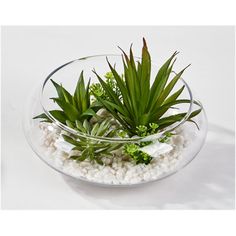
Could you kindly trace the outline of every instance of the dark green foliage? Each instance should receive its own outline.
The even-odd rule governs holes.
[[[137,134],[137,127],[141,125],[147,125],[150,123],[155,123],[159,126],[158,131],[180,120],[187,114],[185,113],[171,116],[166,118],[162,118],[166,111],[177,104],[190,102],[190,100],[186,99],[177,100],[184,88],[184,86],[174,93],[172,95],[171,92],[187,67],[182,70],[171,79],[170,76],[175,60],[176,52],[165,62],[158,72],[152,85],[150,84],[151,76],[151,60],[145,40],[143,38],[143,45],[141,61],[136,63],[133,56],[132,48],[131,47],[129,57],[122,49],[123,55],[124,77],[123,79],[107,59],[107,62],[116,82],[116,86],[120,89],[120,95],[117,95],[115,91],[110,87],[108,82],[104,80],[94,71],[99,81],[109,100],[109,101],[96,93],[93,94],[97,99],[120,123],[127,132],[131,135]],[[197,114],[193,112],[190,117],[192,117]]]
[[[187,67],[171,77],[171,73],[178,53],[174,52],[172,56],[163,64],[155,76],[152,84],[151,81],[151,58],[144,38],[141,59],[142,60],[135,62],[131,46],[128,56],[121,48],[123,54],[122,59],[124,70],[118,73],[113,65],[107,60],[110,71],[102,78],[93,70],[100,83],[90,84],[90,79],[86,86],[84,80],[83,71],[81,72],[73,96],[62,86],[51,80],[57,92],[57,97],[51,99],[59,106],[61,110],[52,110],[48,112],[56,119],[68,127],[85,134],[84,138],[78,135],[62,134],[64,140],[74,146],[73,150],[79,151],[77,156],[76,154],[69,157],[77,161],[82,161],[88,158],[92,161],[102,164],[102,157],[112,155],[112,151],[119,149],[123,144],[101,141],[99,139],[87,138],[86,135],[111,138],[115,137],[128,138],[136,135],[143,137],[157,133],[183,119],[187,113],[185,112],[174,115],[164,116],[168,110],[174,108],[178,104],[190,103],[189,99],[179,99],[186,86],[183,86],[173,93],[173,90]],[[142,163],[149,164],[153,158],[139,149],[153,142],[147,140],[146,142],[128,143],[124,145],[124,152],[130,156],[137,164]],[[195,102],[200,108],[191,113],[188,120],[198,126],[192,118],[201,113],[201,105]],[[168,142],[173,133],[165,132],[162,137],[157,140],[160,142]],[[52,122],[48,116],[44,113],[33,118],[36,119],[41,119],[41,122]],[[108,113],[103,117],[98,116],[97,111],[102,108]],[[112,125],[110,117],[114,118],[116,125]],[[92,117],[96,117],[95,121]],[[119,125],[119,130],[116,126]]]
[[[86,119],[90,119],[91,117],[96,116],[97,110],[101,108],[100,104],[91,103],[90,95],[89,91],[90,81],[88,82],[87,86],[85,86],[83,74],[83,70],[79,77],[76,88],[72,96],[63,86],[56,83],[55,81],[51,80],[53,84],[57,91],[58,97],[51,99],[63,110],[53,110],[49,112],[55,119],[66,125],[70,127],[69,122],[75,125],[75,121],[78,120],[82,121]],[[47,122],[51,122],[49,118],[44,113],[40,115],[33,118],[35,119],[40,118]]]
[[[104,155],[108,156],[112,155],[112,151],[116,150],[121,147],[121,144],[117,143],[113,143],[101,141],[99,141],[92,139],[84,137],[75,136],[71,137],[67,135],[62,135],[65,141],[75,146],[72,150],[77,150],[81,153],[77,156],[74,155],[69,158],[71,158],[78,161],[82,161],[88,158],[92,161],[95,161],[100,164],[103,164],[101,159]],[[89,135],[107,137],[111,138],[115,136],[117,130],[113,129],[111,129],[111,123],[109,119],[107,119],[99,123],[94,124],[96,125],[92,125],[86,120],[84,120],[82,124],[80,121],[76,120],[76,126],[74,127],[70,127],[78,130],[80,130],[79,131]]]
[[[140,148],[150,144],[153,142],[151,141],[147,141],[143,142],[126,144],[124,148],[125,153],[129,155],[138,165],[140,163],[149,164],[152,159],[152,157],[140,150]],[[158,128],[158,125],[154,123],[150,123],[148,126],[142,125],[138,126],[137,129],[137,134],[141,137],[143,137],[154,134]],[[169,141],[170,138],[173,134],[169,132],[166,132],[162,137],[158,139],[158,141],[163,143]]]
[[[140,146],[140,144],[136,144],[132,143],[130,144],[126,144],[124,147],[124,152],[130,156],[135,162],[137,164],[143,163],[145,164],[149,164],[152,159],[152,157],[148,155],[149,154],[142,152],[143,151],[139,150]]]

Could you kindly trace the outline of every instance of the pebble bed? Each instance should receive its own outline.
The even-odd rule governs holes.
[[[96,163],[93,163],[88,160],[77,162],[69,158],[70,153],[65,152],[59,149],[54,145],[59,136],[60,132],[58,129],[46,123],[39,124],[41,140],[40,144],[44,153],[43,159],[52,166],[68,175],[97,183],[115,185],[128,185],[151,181],[158,179],[165,175],[167,173],[174,171],[182,158],[182,152],[186,145],[186,140],[185,136],[181,130],[175,135],[170,138],[169,143],[173,148],[172,150],[153,159],[149,165],[141,164],[136,165],[136,164],[130,160],[124,159],[122,153],[114,153],[113,157],[103,158],[104,165],[100,165]]]

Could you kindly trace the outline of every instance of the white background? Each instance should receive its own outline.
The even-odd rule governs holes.
[[[8,209],[166,209],[230,209],[234,207],[234,77],[234,27],[135,27],[5,27],[2,31],[2,133],[2,207]],[[141,39],[144,35],[147,40],[152,57],[157,62],[163,62],[175,50],[180,51],[176,65],[176,71],[191,62],[192,66],[185,74],[185,78],[191,86],[197,93],[205,107],[210,125],[210,130],[207,143],[202,151],[198,156],[187,168],[167,179],[144,187],[129,189],[104,189],[84,184],[76,185],[64,179],[57,173],[50,169],[33,154],[25,140],[21,127],[22,108],[32,87],[58,66],[72,59],[93,54],[108,53],[117,53],[116,44],[127,50],[132,41],[137,56],[140,52]]]

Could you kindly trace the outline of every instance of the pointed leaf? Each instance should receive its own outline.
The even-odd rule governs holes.
[[[99,127],[99,123],[96,123],[93,127],[91,131],[91,135],[93,135],[93,136],[97,135],[97,131]]]
[[[183,86],[177,91],[172,95],[165,100],[163,104],[166,104],[175,100],[178,98],[184,89],[185,87],[185,85]]]
[[[83,126],[88,134],[90,133],[91,129],[90,123],[85,119],[83,123]]]
[[[49,119],[45,113],[43,113],[37,116],[33,117],[33,119]]]
[[[75,123],[78,130],[82,132],[86,133],[86,129],[84,128],[82,123],[78,120],[76,120]]]
[[[74,106],[64,101],[57,98],[53,98],[53,99],[62,109],[66,115],[70,120],[70,121],[74,121],[80,117],[80,114],[79,113]]]
[[[164,101],[166,98],[170,93],[174,87],[175,85],[181,77],[183,73],[190,65],[189,65],[182,70],[176,75],[175,76],[169,83],[164,90],[161,95],[159,99],[158,100],[158,104],[161,105]]]
[[[74,129],[75,127],[73,123],[71,121],[67,120],[66,121],[66,125],[71,128]]]
[[[79,146],[80,144],[81,143],[77,141],[67,135],[63,134],[62,135],[63,139],[67,142],[75,146]]]
[[[170,71],[168,71],[169,67],[171,63],[171,62],[178,53],[176,51],[164,64],[160,69],[157,74],[151,88],[149,100],[148,107],[149,110],[151,110],[150,108],[152,105],[153,100],[154,102],[157,101],[157,100],[166,84],[167,81],[170,73]],[[173,64],[172,65],[173,67]]]
[[[91,117],[95,116],[93,117],[97,117],[97,115],[93,109],[89,108],[87,110],[82,113],[81,117],[85,117],[86,116]]]
[[[53,110],[48,112],[50,112],[50,113],[55,119],[64,124],[66,123],[66,121],[68,118],[63,111],[59,110]]]

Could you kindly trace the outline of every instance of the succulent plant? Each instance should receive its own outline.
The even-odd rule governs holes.
[[[65,141],[75,146],[72,150],[78,150],[80,154],[69,156],[71,158],[78,161],[82,161],[88,158],[92,161],[96,160],[95,161],[100,164],[103,164],[102,160],[101,160],[104,155],[108,156],[112,156],[112,151],[117,150],[122,145],[118,143],[113,143],[103,142],[99,140],[93,139],[89,139],[85,137],[75,135],[71,136],[64,134],[63,133],[63,137]],[[117,135],[116,134],[117,130],[111,127],[110,119],[106,119],[100,123],[97,123],[93,125],[85,119],[82,124],[80,121],[76,120],[76,125],[71,127],[85,134],[88,134],[94,136],[111,138]]]
[[[65,125],[70,126],[69,124],[73,124],[75,126],[75,121],[82,121],[90,118],[96,116],[96,112],[102,107],[97,103],[91,103],[90,93],[89,91],[90,83],[90,79],[86,87],[84,81],[83,70],[79,77],[76,88],[73,96],[61,85],[52,80],[51,81],[55,87],[58,95],[59,96],[51,99],[58,104],[58,106],[63,110],[52,110],[48,112],[56,119]],[[44,113],[34,117],[34,119],[41,118],[42,121],[51,122],[50,118]]]
[[[145,39],[143,39],[143,44],[141,61],[135,62],[131,46],[129,56],[121,49],[123,54],[122,57],[124,69],[124,78],[120,75],[107,59],[107,62],[115,80],[120,93],[119,97],[109,85],[106,80],[105,81],[93,70],[99,81],[109,100],[96,93],[93,94],[97,99],[120,123],[127,132],[131,135],[137,135],[137,128],[141,125],[147,125],[150,123],[154,123],[158,125],[157,131],[165,128],[183,119],[186,113],[182,113],[166,117],[162,117],[169,109],[175,105],[183,103],[190,103],[190,99],[177,99],[183,91],[185,87],[183,86],[172,95],[171,92],[186,69],[189,65],[179,72],[170,80],[170,76],[174,64],[176,60],[177,51],[165,62],[156,75],[153,83],[151,85],[151,59]],[[200,113],[201,109],[195,110],[197,111],[192,112],[188,119],[189,120]]]
[[[61,85],[57,84],[55,81],[51,80],[56,89],[58,96],[57,98],[52,98],[53,101],[57,103],[61,110],[54,110],[48,111],[52,116],[68,127],[80,132],[94,136],[113,137],[116,135],[117,130],[113,124],[113,129],[111,129],[112,124],[110,119],[106,119],[102,121],[96,113],[101,107],[96,101],[91,104],[91,100],[89,89],[90,81],[85,88],[83,72],[82,70],[73,96]],[[71,158],[80,161],[84,160],[88,157],[91,161],[94,160],[98,162],[98,163],[102,164],[101,157],[104,155],[112,155],[111,152],[112,151],[119,148],[120,144],[115,144],[103,143],[99,141],[93,140],[92,141],[87,138],[75,135],[71,136],[64,134],[62,134],[63,139],[67,142],[75,146],[72,150],[76,150],[80,151],[80,155],[78,156],[75,155],[70,157]],[[44,113],[33,118],[35,119],[42,118],[41,122],[52,122],[48,116]],[[96,123],[88,122],[92,117],[96,117]]]
[[[176,74],[172,78],[173,67],[178,53],[174,52],[171,56],[161,67],[154,77],[154,81],[151,84],[151,58],[144,38],[141,59],[136,62],[133,55],[132,46],[130,48],[129,57],[122,49],[122,59],[124,71],[118,72],[110,63],[107,58],[107,62],[110,70],[103,78],[94,70],[93,71],[100,83],[90,84],[90,80],[85,87],[83,72],[81,72],[73,95],[68,92],[64,87],[51,80],[57,92],[58,97],[50,98],[62,109],[48,111],[54,118],[70,128],[84,134],[85,135],[79,135],[64,133],[62,136],[64,140],[74,146],[72,150],[78,150],[77,154],[69,157],[78,161],[82,161],[88,158],[92,161],[102,164],[102,157],[112,155],[112,152],[119,149],[122,145],[118,143],[104,142],[100,139],[93,136],[112,138],[116,137],[125,138],[136,136],[143,137],[163,131],[163,136],[156,141],[162,143],[167,142],[173,134],[164,129],[180,121],[186,116],[187,112],[166,116],[168,110],[174,108],[178,104],[190,103],[190,99],[179,99],[179,98],[186,86],[183,86],[176,91],[172,92],[184,72],[189,65]],[[137,164],[142,163],[149,164],[152,159],[152,157],[140,149],[152,143],[152,141],[140,142],[136,143],[128,143],[123,146],[123,150],[125,154],[130,156]],[[43,122],[51,122],[53,121],[44,113],[33,118],[35,119],[39,118]],[[201,112],[201,107],[189,114],[188,121],[196,123],[192,118]],[[104,109],[106,116],[99,117],[99,110]],[[87,139],[86,135],[94,137]],[[195,104],[199,105],[195,100]]]

